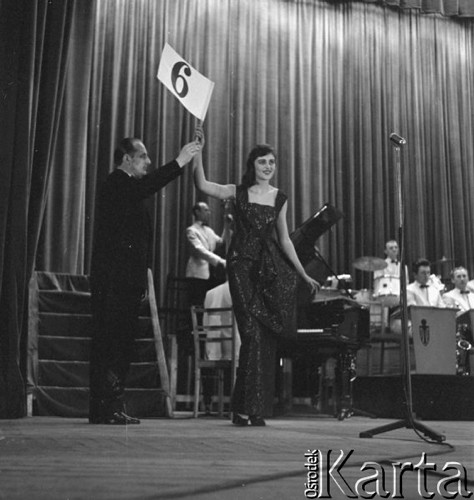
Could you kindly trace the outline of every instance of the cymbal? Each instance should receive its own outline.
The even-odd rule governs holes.
[[[357,258],[353,263],[353,266],[357,269],[364,271],[372,271],[381,270],[387,267],[387,262],[383,259],[377,257],[367,256]]]
[[[436,261],[432,262],[432,265],[444,264],[445,263],[454,262],[454,259],[449,259],[443,256],[442,258]]]

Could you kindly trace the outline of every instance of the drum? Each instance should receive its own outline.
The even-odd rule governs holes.
[[[355,294],[354,298],[358,303],[363,304],[370,304],[373,300],[373,294],[372,290],[365,289],[361,289]]]
[[[394,307],[399,305],[400,299],[400,280],[398,276],[387,275],[385,276],[380,276],[374,280],[374,297],[385,307]]]

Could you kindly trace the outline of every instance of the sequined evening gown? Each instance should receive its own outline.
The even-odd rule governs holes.
[[[248,202],[248,189],[243,186],[237,186],[234,213],[235,226],[232,240],[227,257],[227,270],[235,315],[242,343],[240,351],[236,382],[232,398],[232,412],[250,415],[271,416],[273,412],[273,406],[275,379],[275,357],[278,340],[294,335],[296,331],[295,310],[296,271],[278,244],[275,225],[279,213],[287,198],[285,194],[278,190],[274,207]]]

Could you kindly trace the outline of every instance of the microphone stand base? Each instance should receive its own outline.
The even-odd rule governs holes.
[[[432,440],[440,443],[446,440],[445,436],[434,431],[425,425],[418,421],[414,419],[408,419],[400,420],[387,424],[371,430],[362,432],[359,435],[360,438],[370,438],[376,435],[393,430],[404,428],[411,428],[419,431]]]

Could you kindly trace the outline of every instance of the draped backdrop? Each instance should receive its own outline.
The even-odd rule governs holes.
[[[124,136],[142,137],[155,164],[161,164],[175,157],[182,145],[192,139],[195,120],[155,78],[164,42],[168,43],[193,66],[216,83],[204,126],[207,140],[204,155],[206,173],[213,182],[239,183],[249,149],[257,142],[274,144],[279,158],[275,184],[289,195],[288,225],[293,230],[327,201],[341,210],[345,217],[317,242],[322,253],[336,272],[353,274],[355,287],[368,287],[370,276],[351,267],[354,259],[365,254],[383,256],[384,241],[397,236],[398,217],[393,147],[388,139],[392,131],[408,139],[401,156],[406,217],[404,228],[409,262],[422,255],[434,261],[444,256],[474,271],[473,187],[474,8],[469,0],[389,0],[373,2],[306,0],[37,0],[2,0],[0,7],[1,60],[3,71],[1,84],[0,251],[0,418],[24,416],[27,324],[27,286],[34,269],[85,275],[89,273],[96,191],[111,169],[114,144]],[[182,275],[186,259],[184,230],[191,222],[191,205],[201,197],[193,187],[190,167],[184,174],[149,201],[155,229],[154,271],[161,300],[167,273]],[[222,207],[217,200],[208,200],[213,211],[211,225],[219,232],[222,228]]]

